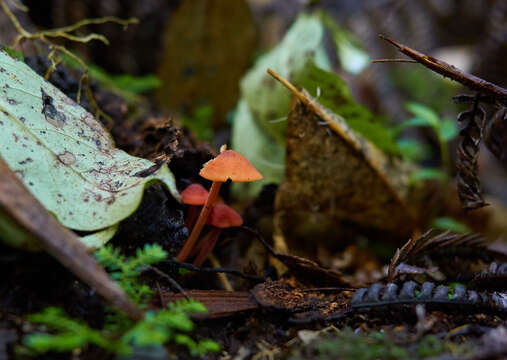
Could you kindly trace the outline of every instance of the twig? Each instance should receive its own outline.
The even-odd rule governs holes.
[[[469,74],[443,61],[424,54],[384,36],[379,34],[378,36],[382,39],[388,42],[397,48],[398,50],[431,70],[460,83],[483,94],[486,94],[500,102],[505,106],[507,106],[507,89],[501,87],[471,74]]]
[[[239,271],[233,269],[217,268],[212,268],[200,267],[189,263],[179,262],[173,259],[169,259],[164,261],[163,263],[174,265],[192,271],[200,272],[219,273],[225,273],[252,281],[257,282],[263,282],[267,280],[261,276],[251,275],[245,274]]]
[[[232,291],[234,290],[227,277],[225,273],[218,273],[217,275],[222,285],[226,291]],[[208,259],[210,260],[211,264],[214,268],[218,268],[222,266],[221,265],[217,258],[212,254],[208,254]]]
[[[417,63],[417,61],[409,59],[375,59],[370,61],[372,62],[370,63],[379,63],[394,62],[398,62],[413,63]]]
[[[81,98],[81,92],[84,84],[86,98],[87,97],[95,115],[99,120],[102,116],[106,121],[108,130],[112,129],[113,119],[102,111],[96,101],[89,86],[88,73],[88,67],[82,59],[64,46],[56,44],[49,39],[56,38],[61,38],[80,43],[87,43],[94,40],[100,41],[109,46],[109,42],[106,37],[100,34],[93,33],[81,36],[70,34],[86,25],[95,24],[101,24],[109,22],[117,23],[126,27],[131,24],[136,24],[140,22],[136,18],[122,19],[112,16],[108,16],[100,18],[84,19],[74,24],[68,26],[36,32],[32,33],[24,29],[14,14],[9,8],[4,0],[0,0],[0,6],[19,34],[14,41],[13,47],[17,47],[21,41],[25,39],[38,40],[47,45],[50,50],[48,58],[51,64],[47,70],[44,78],[48,80],[51,74],[61,62],[58,52],[65,54],[74,60],[83,68],[84,72],[80,80],[76,100],[79,105]]]
[[[154,266],[148,265],[144,267],[147,270],[151,270],[157,274],[158,275],[167,280],[172,286],[174,288],[178,291],[188,300],[190,299],[181,285],[169,275]]]

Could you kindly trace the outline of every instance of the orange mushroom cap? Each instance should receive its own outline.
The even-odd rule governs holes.
[[[205,163],[199,174],[203,177],[209,180],[221,182],[225,182],[229,179],[234,182],[245,182],[256,181],[262,179],[262,176],[244,156],[232,150],[226,150],[213,159]]]
[[[202,185],[198,184],[190,184],[181,194],[183,203],[190,205],[202,205],[205,203],[209,193]]]
[[[241,216],[234,210],[228,206],[224,204],[218,204],[213,207],[207,220],[207,223],[215,227],[220,228],[225,228],[239,226],[243,225],[243,220]]]

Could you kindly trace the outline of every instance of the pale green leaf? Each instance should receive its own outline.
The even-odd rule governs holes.
[[[233,148],[247,158],[259,171],[263,176],[263,180],[250,183],[233,183],[232,190],[233,196],[238,199],[246,199],[250,196],[259,192],[264,184],[274,183],[278,183],[284,178],[285,146],[275,142],[276,141],[264,132],[253,118],[250,110],[245,101],[240,100],[236,109],[235,120],[232,130]],[[286,123],[286,117],[277,120]]]
[[[298,85],[296,78],[305,68],[309,59],[313,60],[317,66],[326,70],[331,70],[330,62],[326,53],[324,42],[324,27],[318,15],[304,15],[299,16],[278,45],[268,53],[258,59],[254,66],[241,81],[240,86],[242,99],[247,103],[255,120],[265,133],[277,142],[284,143],[286,123],[272,121],[287,116],[290,104],[291,95],[281,84],[266,73],[267,68],[271,68],[281,76]]]
[[[115,224],[107,228],[82,237],[80,239],[91,251],[95,250],[100,248],[108,242],[114,236],[118,229],[118,224]]]
[[[405,104],[406,109],[417,117],[422,119],[428,123],[430,127],[431,126],[437,129],[439,126],[439,117],[437,113],[428,107],[419,103],[409,102]]]
[[[431,153],[431,149],[426,145],[418,141],[411,139],[400,139],[396,142],[400,151],[401,156],[406,160],[411,161],[416,163],[428,157]]]
[[[445,171],[439,169],[433,168],[424,168],[417,170],[411,175],[410,180],[413,182],[417,182],[423,180],[428,180],[432,179],[439,180],[446,180],[448,176],[445,172]]]
[[[1,51],[0,56],[0,138],[0,154],[33,194],[65,226],[75,230],[92,231],[111,227],[131,214],[139,205],[145,187],[156,180],[167,185],[173,196],[179,199],[173,175],[165,165],[146,178],[139,175],[156,165],[147,160],[131,156],[115,147],[108,133],[93,116],[35,73],[25,64]]]
[[[432,227],[439,229],[446,230],[450,230],[459,233],[470,233],[471,231],[469,227],[465,224],[455,219],[448,217],[440,217],[433,220]]]
[[[457,126],[456,121],[446,118],[447,119],[443,119],[440,125],[440,135],[445,141],[449,141],[453,139],[457,136],[459,131]]]
[[[325,28],[320,15],[305,15],[299,16],[279,44],[268,53],[259,58],[252,69],[245,75],[240,84],[241,96],[233,121],[232,138],[232,147],[245,155],[264,176],[262,181],[253,183],[233,184],[233,192],[236,197],[251,198],[257,194],[263,185],[271,183],[281,183],[284,175],[285,140],[287,119],[290,109],[291,94],[281,84],[266,73],[267,68],[271,68],[281,76],[297,86],[304,88],[322,104],[345,119],[351,128],[358,132],[387,153],[397,153],[398,149],[392,135],[368,110],[355,102],[345,81],[331,72],[330,60],[326,52],[325,39]]]
[[[328,13],[322,13],[322,19],[327,28],[330,32],[337,51],[337,55],[341,65],[346,71],[352,74],[356,74],[360,72],[369,65],[370,57],[353,34],[347,31],[336,23]]]
[[[392,131],[396,134],[398,134],[405,129],[415,127],[426,126],[433,127],[433,124],[429,122],[426,118],[419,117],[416,117],[409,119],[392,128]]]

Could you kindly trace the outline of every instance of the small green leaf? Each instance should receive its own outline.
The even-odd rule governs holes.
[[[396,135],[400,133],[405,129],[414,127],[427,126],[433,127],[433,124],[428,121],[427,119],[420,117],[415,117],[401,123],[398,125],[392,128],[392,130]]]
[[[4,46],[1,47],[5,52],[14,58],[18,59],[19,60],[24,61],[24,56],[22,52],[16,50],[4,45]]]
[[[208,105],[204,105],[196,108],[191,117],[184,117],[181,119],[181,123],[193,132],[200,140],[207,141],[213,141],[214,131],[212,127],[212,122],[214,114],[214,110],[212,106]]]
[[[446,230],[450,230],[459,233],[470,233],[471,231],[469,227],[465,224],[455,219],[448,217],[439,217],[434,220],[432,224],[433,227],[439,229]]]
[[[382,122],[380,118],[376,117],[366,108],[362,106],[355,101],[345,80],[336,74],[322,69],[310,60],[306,65],[305,70],[296,76],[294,84],[304,88],[321,104],[336,114],[344,118],[348,125],[355,131],[367,139],[383,151],[389,154],[398,154],[399,150],[397,146],[392,133]]]
[[[430,153],[431,149],[426,145],[418,141],[411,139],[400,139],[396,142],[400,151],[401,156],[405,159],[412,162],[418,162],[428,157]]]
[[[216,352],[220,351],[221,347],[220,346],[217,342],[207,339],[209,340],[201,340],[197,345],[197,355],[201,355],[201,356],[210,352]]]
[[[321,13],[322,20],[331,34],[337,51],[337,55],[342,67],[348,72],[352,74],[357,74],[369,65],[370,58],[358,40],[354,35],[338,25],[328,13]]]
[[[422,119],[428,123],[428,124],[436,129],[439,127],[439,117],[431,108],[419,103],[409,102],[405,104],[406,109],[412,113],[417,117]]]
[[[100,82],[102,86],[109,89],[116,90],[120,93],[141,94],[155,89],[161,86],[161,81],[153,74],[148,74],[140,76],[134,76],[130,74],[124,74],[114,75],[109,73],[99,66],[91,63],[88,67],[88,73],[91,78]],[[62,59],[65,65],[76,68],[82,68],[76,61],[76,60],[65,54],[63,54]]]
[[[128,92],[135,94],[141,94],[155,89],[161,86],[161,81],[153,74],[149,74],[142,76],[135,76],[128,74],[114,75],[106,74],[109,78],[114,84],[116,88]],[[90,68],[90,72],[93,73],[91,69]]]
[[[443,171],[439,169],[433,168],[424,168],[417,170],[411,174],[410,181],[414,182],[418,182],[422,180],[436,179],[444,181],[447,179],[448,175]]]
[[[451,119],[446,118],[444,119],[443,119],[440,125],[440,135],[445,141],[449,141],[455,138],[458,134],[458,127],[455,121]]]

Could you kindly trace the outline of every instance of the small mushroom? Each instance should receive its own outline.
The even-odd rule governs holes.
[[[213,227],[199,245],[200,250],[198,255],[194,261],[194,265],[201,266],[213,249],[218,239],[222,229],[232,227],[241,226],[243,223],[243,219],[235,210],[224,204],[218,204],[213,207],[207,220],[207,223],[213,226]]]
[[[199,174],[206,179],[213,181],[208,197],[205,204],[200,213],[196,223],[190,235],[176,259],[181,262],[187,259],[205,224],[211,208],[215,204],[218,197],[220,186],[229,179],[234,182],[243,182],[256,181],[262,179],[262,176],[244,156],[232,150],[225,150],[216,157],[205,164]]]
[[[189,205],[187,216],[185,220],[185,225],[189,230],[195,222],[197,216],[199,207],[205,204],[207,198],[209,193],[202,185],[198,184],[190,184],[181,194],[182,200],[185,204]]]

